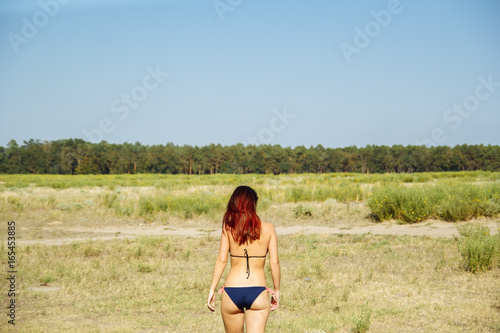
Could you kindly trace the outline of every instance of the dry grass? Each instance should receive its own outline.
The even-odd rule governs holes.
[[[492,270],[476,275],[465,271],[455,240],[424,237],[359,235],[295,235],[278,237],[282,269],[282,303],[279,310],[271,314],[268,324],[268,332],[350,332],[365,308],[371,311],[369,332],[500,332],[500,269],[497,261]],[[207,234],[204,238],[146,236],[129,239],[99,240],[91,242],[74,242],[62,245],[18,245],[18,292],[17,332],[223,332],[219,310],[215,316],[206,309],[205,303],[219,241]],[[163,228],[190,227],[206,231],[219,230],[223,207],[215,208],[208,213],[187,218],[174,212],[156,211],[152,214],[140,215],[140,198],[159,198],[167,194],[180,197],[207,191],[219,196],[228,195],[240,179],[255,183],[261,197],[259,215],[277,226],[331,226],[346,228],[373,224],[365,199],[342,202],[337,200],[289,202],[285,199],[287,186],[316,186],[319,181],[333,181],[337,176],[319,175],[239,177],[229,175],[218,178],[204,177],[198,183],[184,184],[190,177],[160,177],[145,175],[137,179],[145,184],[128,184],[136,179],[131,176],[123,176],[128,186],[119,186],[120,178],[90,177],[91,182],[110,182],[111,186],[86,186],[86,178],[58,178],[27,176],[34,185],[39,180],[57,181],[61,188],[22,186],[25,176],[13,176],[19,187],[0,187],[0,219],[4,221],[15,220],[17,224],[16,236],[19,241],[104,236],[97,229],[103,227],[122,227],[137,228],[141,225],[155,225]],[[363,176],[362,190],[369,193],[376,182],[393,181],[396,176],[388,175]],[[6,267],[6,224],[1,236],[0,266]],[[297,205],[301,205],[313,215],[293,213]],[[0,279],[0,291],[5,295],[7,279]],[[77,185],[67,188],[64,179],[75,179]],[[0,323],[0,331],[7,331],[7,316]],[[342,177],[356,183],[357,175]],[[437,182],[441,178],[431,178],[430,182]]]
[[[27,228],[46,228],[48,223],[59,222],[72,227],[77,226],[95,227],[113,225],[138,225],[142,223],[153,223],[172,226],[187,226],[213,227],[219,225],[225,203],[236,184],[248,184],[255,187],[259,195],[259,212],[263,218],[283,226],[308,224],[313,219],[315,224],[330,225],[338,223],[359,225],[371,222],[370,218],[377,215],[371,200],[380,189],[392,188],[398,184],[411,184],[416,189],[426,189],[432,192],[439,183],[442,189],[456,185],[458,179],[464,184],[482,182],[480,187],[496,193],[500,188],[498,180],[500,173],[468,172],[462,173],[398,174],[370,175],[353,174],[289,175],[219,175],[207,176],[165,175],[106,175],[92,176],[20,175],[0,175],[0,218],[24,221]],[[498,194],[489,205],[488,213],[472,214],[471,217],[498,216]],[[298,205],[305,205],[309,214],[302,216],[293,213]],[[454,200],[449,200],[439,205],[451,209],[457,205]],[[398,214],[388,214],[389,218],[398,218],[402,221],[407,221]],[[420,220],[435,217],[423,214]]]
[[[195,215],[187,219],[184,216],[160,211],[150,215],[138,215],[140,197],[158,198],[165,195],[165,191],[161,188],[149,187],[119,187],[113,190],[101,187],[57,189],[42,187],[27,187],[13,190],[5,190],[0,193],[0,220],[13,220],[21,222],[20,236],[24,239],[45,239],[86,236],[66,231],[60,229],[77,227],[96,228],[111,226],[136,226],[148,224],[164,225],[170,227],[188,227],[217,229],[220,225],[220,218],[223,213],[223,206],[209,214]],[[263,220],[271,221],[281,226],[288,226],[309,224],[330,226],[340,224],[365,225],[370,222],[367,218],[369,210],[363,202],[352,202],[344,203],[333,200],[329,200],[322,202],[310,202],[306,204],[312,208],[312,217],[296,217],[293,210],[297,203],[280,203],[262,202],[268,206],[258,211]],[[212,191],[217,194],[229,193],[231,189],[221,186],[213,186]],[[174,192],[180,196],[197,192],[189,190],[178,190]],[[127,206],[134,212],[128,215],[122,212]]]
[[[372,310],[370,332],[498,332],[500,316],[499,266],[483,274],[472,275],[463,269],[455,240],[434,239],[426,237],[375,236],[370,234],[326,236],[298,234],[278,237],[282,270],[282,303],[279,310],[271,314],[268,324],[268,332],[349,332],[353,326],[352,318],[365,307]],[[134,240],[94,241],[55,246],[40,245],[18,248],[18,300],[17,332],[222,332],[223,328],[219,310],[213,315],[204,305],[218,248],[218,239],[212,238],[140,237]],[[0,255],[2,268],[6,266],[6,249],[3,245]],[[6,290],[6,280],[2,279],[0,290]],[[7,327],[5,318],[0,324],[2,331]],[[44,281],[48,286],[39,286]]]

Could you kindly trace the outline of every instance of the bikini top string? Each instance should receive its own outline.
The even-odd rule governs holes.
[[[267,256],[249,256],[247,250],[248,249],[244,249],[244,256],[239,256],[230,254],[231,257],[235,257],[246,258],[247,268],[246,267],[247,278],[248,280],[250,273],[249,262],[249,258],[264,258]]]
[[[246,271],[247,275],[247,279],[248,279],[250,274],[249,263],[249,258],[248,254],[247,249],[244,249],[244,254],[246,258],[247,267]]]

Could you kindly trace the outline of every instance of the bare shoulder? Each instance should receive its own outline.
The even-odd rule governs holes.
[[[263,229],[264,233],[270,234],[268,233],[274,233],[275,231],[274,225],[273,224],[269,222],[261,221],[262,225],[262,231]]]

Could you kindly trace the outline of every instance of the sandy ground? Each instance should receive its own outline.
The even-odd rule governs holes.
[[[380,235],[398,235],[421,236],[439,237],[450,238],[458,236],[457,224],[453,223],[438,221],[418,224],[400,224],[388,222],[378,223],[366,226],[340,226],[334,227],[303,225],[305,226],[276,227],[277,235],[286,235],[302,233],[307,234],[363,234],[368,233]],[[158,236],[162,235],[188,237],[201,237],[205,236],[220,237],[220,230],[192,228],[177,228],[162,226],[146,225],[136,226],[122,226],[97,228],[77,227],[59,227],[62,231],[83,234],[92,234],[84,237],[57,238],[38,240],[31,240],[27,239],[18,241],[19,245],[40,244],[58,245],[77,241],[102,240],[133,238],[137,236]],[[482,221],[483,225],[488,226],[493,234],[499,232],[500,220],[492,221]],[[49,228],[42,228],[49,230]]]

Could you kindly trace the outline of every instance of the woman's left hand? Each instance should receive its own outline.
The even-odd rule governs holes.
[[[277,291],[272,294],[271,302],[271,306],[270,310],[273,311],[277,309],[279,305],[280,299],[280,293],[281,292]]]
[[[213,312],[215,311],[215,295],[214,291],[210,291],[208,298],[207,303],[208,308]]]

